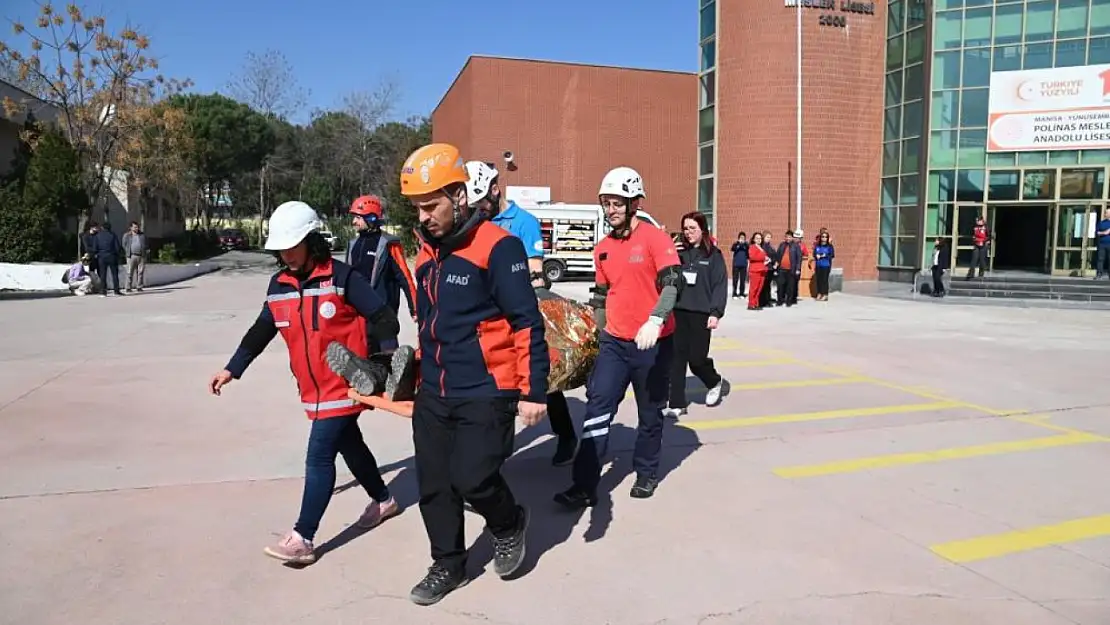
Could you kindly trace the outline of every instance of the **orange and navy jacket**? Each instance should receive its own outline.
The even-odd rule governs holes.
[[[415,284],[404,255],[404,250],[400,239],[380,231],[362,231],[348,246],[345,262],[369,278],[371,284],[379,295],[386,301],[395,312],[399,311],[401,295],[403,294],[411,315],[415,315]]]
[[[279,332],[288,346],[290,367],[298,386],[302,406],[311,420],[357,414],[363,409],[362,404],[348,398],[349,384],[329,368],[324,359],[327,346],[336,340],[362,358],[368,355],[367,331],[396,335],[399,329],[396,315],[372,288],[367,278],[340,261],[330,260],[317,266],[307,277],[300,279],[287,270],[278,271],[271,279],[262,311],[225,368],[236,378],[240,378],[250,364]]]
[[[524,247],[520,240],[476,214],[457,232],[438,241],[420,232],[422,245],[416,261],[417,304],[421,361],[421,393],[430,392],[446,398],[476,398],[509,397],[537,403],[546,403],[547,381],[550,365],[544,322],[531,281]]]

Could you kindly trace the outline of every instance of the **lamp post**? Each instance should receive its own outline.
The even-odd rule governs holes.
[[[796,12],[796,143],[795,182],[796,192],[795,211],[795,229],[802,229],[802,101],[802,0],[794,0]]]

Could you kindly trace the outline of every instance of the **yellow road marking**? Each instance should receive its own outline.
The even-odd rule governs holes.
[[[902,453],[859,458],[820,464],[791,466],[775,469],[773,472],[780,477],[791,479],[857,472],[867,470],[939,462],[960,459],[988,456],[1091,443],[1106,442],[1104,437],[1083,433],[1070,433],[1061,435],[1030,439],[942,449],[923,452]]]
[[[738,367],[757,367],[778,365],[797,364],[796,359],[780,358],[773,359],[734,361],[714,361],[715,365],[722,368],[727,367],[731,368]]]
[[[841,377],[828,378],[801,380],[764,382],[739,384],[730,384],[730,391],[743,391],[798,388],[847,384],[860,382],[860,379]],[[707,388],[700,386],[686,389],[688,394],[703,394],[707,392]],[[633,397],[633,390],[628,390],[625,397]]]
[[[958,402],[938,402],[876,407],[870,408],[845,409],[777,415],[717,420],[680,422],[676,425],[695,430],[709,430],[748,427],[764,425],[815,421],[872,416],[880,416],[907,413],[936,411],[964,407]]]
[[[932,552],[955,563],[965,563],[1103,536],[1110,536],[1110,515],[1103,515],[1043,526],[945,543],[931,547]]]

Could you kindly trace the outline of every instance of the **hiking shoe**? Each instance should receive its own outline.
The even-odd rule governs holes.
[[[578,439],[572,436],[558,437],[556,451],[552,459],[552,464],[557,467],[569,465],[573,462],[578,448]]]
[[[265,548],[264,553],[269,556],[282,561],[297,564],[312,564],[316,559],[313,541],[306,540],[297,531],[291,531],[285,535],[274,545]]]
[[[416,369],[415,351],[411,346],[401,345],[393,353],[389,373],[385,381],[385,396],[394,401],[408,401],[413,399],[415,395]]]
[[[653,496],[659,482],[657,478],[638,475],[630,491],[631,498],[644,499],[649,498]]]
[[[723,378],[716,386],[709,389],[706,394],[706,406],[713,407],[719,405],[721,401],[727,383]]]
[[[529,514],[526,508],[519,506],[520,521],[517,528],[512,535],[502,538],[491,535],[494,551],[494,570],[497,575],[503,578],[509,577],[519,569],[526,554],[526,536],[529,520]]]
[[[597,501],[596,495],[588,492],[584,489],[576,485],[568,489],[555,495],[553,499],[557,503],[571,510],[581,510],[596,505]]]
[[[410,592],[410,600],[415,604],[423,606],[433,605],[441,600],[451,592],[466,585],[470,580],[463,572],[455,573],[440,565],[433,563],[425,576]]]
[[[382,502],[372,501],[367,506],[357,522],[358,526],[365,529],[371,529],[379,525],[390,518],[398,515],[403,510],[391,495],[387,500]]]
[[[325,355],[325,360],[332,371],[343,378],[359,393],[366,396],[379,394],[383,391],[385,378],[387,374],[385,366],[378,363],[373,363],[359,357],[341,343],[332,341],[328,346]]]

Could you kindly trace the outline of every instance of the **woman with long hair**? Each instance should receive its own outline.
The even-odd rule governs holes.
[[[749,259],[749,301],[748,310],[762,310],[761,295],[764,289],[769,268],[772,261],[764,246],[764,234],[756,231],[752,236],[748,249]]]
[[[822,229],[813,252],[815,263],[816,297],[817,301],[827,301],[829,292],[829,279],[831,272],[832,262],[835,257],[835,249],[826,230]]]
[[[715,368],[709,353],[712,331],[716,329],[725,310],[728,296],[728,278],[727,269],[722,252],[714,243],[709,232],[705,216],[699,212],[690,212],[681,219],[684,246],[679,255],[684,286],[674,307],[675,329],[675,352],[671,369],[669,406],[664,414],[676,418],[686,413],[687,404],[685,381],[687,367],[707,387],[706,404],[712,407],[720,403],[725,382]]]

